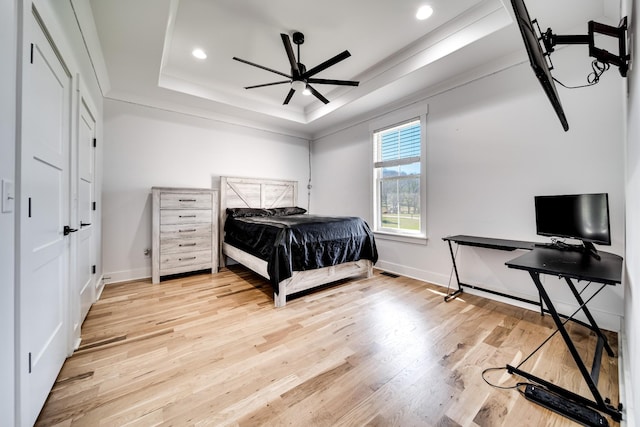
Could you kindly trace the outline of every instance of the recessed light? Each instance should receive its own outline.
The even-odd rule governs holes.
[[[201,49],[199,48],[197,48],[192,51],[192,55],[196,58],[201,59],[206,59],[207,57],[206,53]]]
[[[433,11],[432,7],[427,5],[422,5],[418,10],[416,14],[416,18],[419,20],[425,20],[430,17],[433,13]]]

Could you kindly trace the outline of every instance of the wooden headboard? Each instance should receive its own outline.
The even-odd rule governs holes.
[[[273,180],[267,179],[251,178],[221,177],[220,192],[220,208],[222,213],[226,215],[226,208],[269,208],[297,206],[297,181]]]
[[[279,180],[256,178],[226,177],[221,177],[220,182],[220,224],[219,233],[221,251],[224,240],[224,226],[226,219],[226,208],[265,208],[288,207],[297,206],[298,181]],[[222,255],[221,262],[224,263]]]

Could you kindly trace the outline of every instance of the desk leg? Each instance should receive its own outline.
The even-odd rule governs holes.
[[[539,300],[540,312],[541,316],[544,316],[544,308],[542,298],[540,294],[539,295]]]
[[[604,401],[597,387],[564,326],[562,321],[540,280],[539,273],[530,271],[530,274],[556,325],[564,340],[566,345],[590,390],[596,402],[584,398],[563,388],[551,384],[543,380],[544,385],[553,385],[552,390],[566,398],[577,400],[598,410],[605,412],[610,415],[616,420],[620,420],[621,415],[620,412]],[[508,370],[535,381],[539,378],[515,368],[508,366]]]
[[[448,243],[454,270],[458,289],[448,294],[444,297],[444,301],[447,302],[455,298],[462,293],[462,288],[460,284],[460,281],[456,263],[455,255],[452,248],[452,244],[450,240],[448,240]]]
[[[596,333],[599,338],[603,343],[608,355],[611,357],[614,357],[614,353],[612,349],[609,344],[607,339],[602,332],[587,307],[585,303],[580,294],[575,287],[571,279],[565,276],[565,279],[574,296],[580,305],[581,310],[583,311],[585,315],[588,319],[592,327],[591,329]],[[598,290],[596,294],[600,292],[604,286]]]

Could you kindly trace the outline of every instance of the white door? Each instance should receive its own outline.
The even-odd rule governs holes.
[[[93,273],[92,268],[94,264],[93,235],[94,221],[92,205],[94,198],[94,172],[95,168],[94,143],[96,132],[96,121],[90,102],[81,94],[79,98],[78,132],[78,206],[79,230],[77,234],[76,281],[75,291],[78,298],[79,316],[74,322],[74,337],[78,343],[80,336],[80,328],[82,323],[95,299],[95,286],[93,286]]]
[[[20,162],[20,197],[19,230],[20,234],[19,323],[19,382],[20,420],[22,425],[33,425],[68,353],[68,327],[69,236],[63,235],[64,226],[69,225],[70,205],[69,197],[71,76],[34,15],[25,19],[25,48],[23,66]]]

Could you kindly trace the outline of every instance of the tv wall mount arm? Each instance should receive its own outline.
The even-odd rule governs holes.
[[[630,55],[627,51],[627,16],[620,21],[619,27],[615,27],[592,21],[588,22],[588,35],[560,35],[554,34],[550,27],[543,33],[541,38],[548,55],[553,52],[556,45],[565,44],[587,44],[589,48],[589,55],[602,63],[611,64],[617,66],[622,77],[626,77],[629,66]],[[594,36],[598,34],[616,38],[618,42],[618,53],[617,55],[595,46]]]

